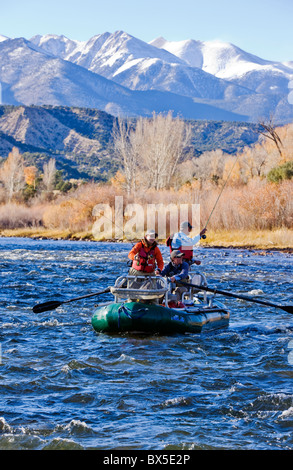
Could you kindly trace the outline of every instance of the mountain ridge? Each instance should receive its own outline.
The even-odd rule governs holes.
[[[65,178],[86,179],[92,179],[106,181],[119,170],[119,163],[114,157],[113,134],[113,127],[116,120],[111,114],[99,110],[80,108],[55,106],[24,106],[0,105],[0,161],[6,158],[13,147],[18,147],[28,164],[37,166],[42,172],[42,165],[53,157],[56,161],[57,169],[63,170]],[[254,143],[258,139],[257,126],[249,123],[214,121],[188,121],[192,127],[193,138],[192,143],[193,155],[196,156],[205,151],[219,148],[228,153],[234,153],[245,146]]]
[[[68,61],[55,56],[23,38],[12,39],[0,42],[0,63],[2,64],[0,72],[0,82],[2,82],[2,96],[4,104],[21,105],[50,105],[73,106],[100,109],[115,115],[144,116],[150,116],[155,112],[167,112],[171,109],[177,115],[191,119],[202,119],[245,120],[245,116],[212,104],[166,91],[154,90],[132,90],[101,75]]]
[[[167,112],[171,109],[174,114],[186,119],[214,119],[256,122],[261,119],[267,119],[273,115],[278,125],[293,121],[293,107],[288,101],[288,84],[293,78],[293,68],[290,62],[285,63],[268,61],[253,55],[231,44],[218,41],[204,42],[192,39],[184,41],[170,42],[161,37],[147,43],[123,31],[113,33],[106,32],[95,36],[86,41],[76,41],[61,35],[34,35],[30,40],[22,39],[22,46],[14,39],[0,37],[0,58],[2,65],[0,72],[3,102],[9,104],[79,106],[101,109],[114,115],[143,116],[151,116],[153,112]],[[33,84],[31,76],[36,77]]]

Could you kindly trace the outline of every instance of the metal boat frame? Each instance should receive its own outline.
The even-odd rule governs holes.
[[[115,303],[131,301],[146,302],[169,305],[170,301],[174,301],[177,297],[171,292],[176,286],[165,278],[160,276],[142,275],[131,275],[127,274],[117,278],[114,286],[110,287],[110,292],[113,294]],[[199,308],[204,308],[210,311],[219,310],[219,306],[214,306],[213,302],[214,294],[208,296],[206,291],[202,291],[191,286],[187,291],[182,293],[181,300],[185,307],[171,307],[183,311],[192,313],[198,312]],[[192,284],[207,286],[206,277],[201,273],[190,272],[190,279]],[[220,309],[224,308],[221,304]]]

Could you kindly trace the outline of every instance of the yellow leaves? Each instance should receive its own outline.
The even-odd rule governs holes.
[[[123,175],[121,171],[117,171],[115,175],[110,180],[111,185],[115,188],[119,189],[120,190],[126,187],[126,179],[125,175]]]
[[[27,166],[29,167],[24,167],[24,172],[25,180],[26,184],[33,186],[35,185],[35,182],[37,174],[37,168],[34,166]]]
[[[93,183],[89,183],[80,186],[76,191],[67,196],[63,196],[59,198],[46,207],[43,218],[44,226],[51,229],[59,228],[63,230],[68,230],[76,232],[91,230],[94,221],[93,210],[96,204],[103,203],[107,203],[114,208],[115,198],[118,194],[113,187],[107,184],[101,185]]]

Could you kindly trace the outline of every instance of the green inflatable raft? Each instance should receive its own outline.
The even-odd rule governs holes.
[[[145,278],[141,280],[136,277],[127,276],[118,278],[114,287],[110,288],[115,300],[99,306],[95,311],[92,318],[92,325],[95,331],[113,333],[127,332],[132,333],[152,333],[169,334],[200,333],[204,330],[214,330],[228,326],[230,314],[224,305],[214,300],[213,296],[209,297],[205,293],[197,292],[191,289],[183,294],[180,301],[175,299],[171,289],[166,280],[162,278]],[[201,283],[203,277],[201,274]]]

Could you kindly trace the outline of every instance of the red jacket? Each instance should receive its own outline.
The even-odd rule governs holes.
[[[152,272],[156,269],[156,264],[161,271],[164,266],[162,255],[158,247],[156,242],[150,246],[143,240],[135,245],[129,253],[128,257],[133,261],[132,266],[135,270],[146,272]],[[139,259],[134,259],[137,254],[139,255]]]

